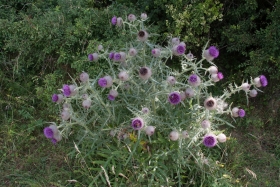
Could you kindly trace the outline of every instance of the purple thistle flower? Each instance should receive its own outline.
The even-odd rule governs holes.
[[[244,117],[246,113],[245,112],[243,109],[239,109],[238,112],[238,116],[242,118]]]
[[[69,97],[71,94],[71,90],[69,86],[70,85],[65,85],[67,84],[63,85],[63,89],[62,87],[63,91],[63,94],[67,97]]]
[[[89,54],[88,56],[88,60],[91,61],[93,61],[93,57],[94,58],[92,54]]]
[[[111,20],[112,25],[116,25],[117,23],[117,17],[115,15]]]
[[[44,130],[44,134],[46,138],[53,138],[54,133],[53,130],[49,127],[45,127]]]
[[[107,85],[107,80],[104,78],[100,78],[98,81],[98,85],[102,87],[106,87]]]
[[[136,119],[135,117],[132,121],[131,125],[134,130],[139,130],[143,128],[144,124],[144,122],[142,118],[138,117]]]
[[[52,96],[52,100],[53,102],[57,102],[58,100],[59,99],[57,94],[53,94]]]
[[[109,57],[110,59],[114,59],[114,55],[115,53],[114,52],[110,52]]]
[[[209,50],[209,54],[214,58],[217,58],[219,56],[219,52],[217,48],[214,46],[210,46],[208,50]]]
[[[263,75],[262,75],[258,78],[260,78],[260,82],[262,87],[263,87],[267,86],[268,82],[266,77]]]
[[[152,49],[152,55],[155,57],[159,57],[161,53],[160,49],[154,48],[156,49]]]
[[[223,72],[219,72],[218,71],[217,76],[219,79],[220,80],[222,80],[224,77],[222,73]]]
[[[215,146],[217,144],[217,140],[215,135],[213,134],[208,134],[206,135],[205,135],[203,139],[203,143],[205,146],[210,148]]]
[[[199,85],[200,85],[201,80],[199,76],[195,74],[194,74],[190,75],[190,76],[188,80],[188,83],[193,86],[196,87]]]
[[[54,145],[56,145],[57,141],[55,138],[52,138],[51,140]]]
[[[115,53],[113,58],[114,58],[115,61],[120,61],[122,57],[120,53]]]
[[[184,54],[186,49],[184,45],[180,44],[175,46],[172,48],[173,53],[175,56],[179,56],[183,54]]]
[[[115,97],[109,94],[108,97],[108,98],[110,101],[114,101],[115,99]]]
[[[179,92],[173,92],[169,94],[168,99],[168,100],[172,105],[176,105],[180,103],[181,101],[181,96]]]

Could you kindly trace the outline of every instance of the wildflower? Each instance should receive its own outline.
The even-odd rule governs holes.
[[[99,51],[103,50],[103,46],[102,45],[98,45],[98,49]]]
[[[118,76],[121,81],[125,81],[129,80],[129,76],[127,72],[125,71],[121,71],[118,75]]]
[[[262,85],[260,81],[260,79],[261,78],[257,77],[254,79],[254,83],[256,87],[261,87]]]
[[[113,59],[115,60],[113,61],[117,61],[118,62],[119,60],[120,62],[122,57],[120,53],[114,53]]]
[[[200,77],[198,76],[199,75],[194,74],[190,75],[190,76],[188,80],[188,83],[192,86],[196,87],[200,85],[201,81]]]
[[[215,82],[217,82],[223,79],[224,77],[222,73],[220,72],[216,73],[215,73],[211,75],[211,79]]]
[[[53,94],[52,97],[52,101],[57,103],[61,103],[63,99],[63,95],[61,94]]]
[[[134,130],[139,130],[143,128],[144,124],[144,122],[142,118],[138,117],[137,117],[133,119],[131,125]]]
[[[184,55],[186,48],[182,45],[181,44],[174,46],[172,49],[173,55],[178,56],[182,55],[183,53]]]
[[[89,80],[89,76],[86,72],[82,72],[84,73],[80,74],[80,78],[81,82],[85,83],[86,82]]]
[[[242,90],[245,90],[243,91],[248,92],[250,88],[250,85],[247,83],[243,83],[241,86]]]
[[[187,88],[185,92],[187,98],[190,98],[194,96],[194,90],[191,88]]]
[[[90,99],[86,99],[82,102],[82,106],[86,109],[88,109],[91,105],[91,100]]]
[[[266,87],[268,83],[267,78],[263,75],[262,75],[258,78],[260,78],[260,82],[262,87]]]
[[[208,49],[203,52],[203,56],[206,60],[211,61],[219,56],[219,52],[218,49],[214,46],[210,46]]]
[[[210,148],[215,146],[217,144],[217,140],[215,135],[211,133],[207,134],[206,134],[203,139],[203,143],[205,146]]]
[[[149,108],[145,107],[143,108],[142,108],[141,112],[142,110],[142,113],[146,114],[150,112]]]
[[[256,97],[258,93],[257,90],[253,89],[251,91],[250,89],[249,95],[252,97]]]
[[[171,40],[173,45],[179,45],[180,41],[179,38],[172,38],[172,40]]]
[[[129,14],[128,16],[128,20],[131,22],[135,21],[136,20],[136,16],[132,14]]]
[[[174,92],[170,93],[168,97],[168,101],[173,105],[176,105],[180,103],[181,101],[181,97],[179,92]]]
[[[125,62],[126,58],[126,54],[123,52],[121,52],[119,53],[121,57],[119,61],[121,62]]]
[[[62,111],[61,116],[62,119],[66,121],[70,118],[70,114],[67,110],[63,110],[65,111]]]
[[[186,99],[186,93],[184,92],[180,92],[180,96],[182,102],[183,101]]]
[[[141,69],[140,67],[139,74],[140,78],[144,80],[146,80],[150,78],[152,74],[151,69],[147,67],[142,67]]]
[[[120,27],[123,25],[123,19],[120,17],[118,17],[117,20],[116,25]]]
[[[110,90],[108,97],[108,99],[112,101],[116,99],[115,98],[118,96],[118,92],[116,90],[112,89],[113,90]]]
[[[172,131],[169,135],[170,140],[175,141],[179,139],[179,133],[176,131]]]
[[[98,54],[96,53],[92,53],[94,54],[89,54],[88,57],[89,61],[97,61],[98,59]]]
[[[83,94],[82,97],[84,100],[88,99],[88,94]]]
[[[167,81],[170,85],[174,85],[176,82],[176,81],[175,77],[171,76],[169,76],[167,77]]]
[[[239,107],[236,107],[232,108],[232,116],[235,117],[241,117],[241,118],[245,116],[246,113],[245,110],[241,109],[237,108]]]
[[[98,84],[99,86],[108,88],[112,86],[113,82],[113,80],[111,76],[104,76],[104,77],[99,79],[98,82]]]
[[[153,56],[155,57],[159,57],[161,53],[160,49],[156,48],[155,49],[151,49],[153,50],[151,51]]]
[[[217,140],[221,143],[227,142],[226,141],[227,139],[225,134],[221,133],[217,136]]]
[[[190,51],[186,56],[187,59],[191,61],[192,60],[194,59],[194,56]]]
[[[141,13],[141,16],[140,16],[142,20],[146,20],[147,18],[147,14],[145,13]]]
[[[146,134],[149,136],[153,135],[155,131],[155,127],[153,126],[147,126],[145,129]]]
[[[211,110],[215,110],[217,106],[217,104],[216,100],[212,97],[208,97],[204,102],[204,105],[206,109]]]
[[[52,138],[54,134],[53,130],[49,127],[45,127],[44,130],[44,134],[46,138]]]
[[[186,131],[182,131],[182,138],[188,138],[189,136],[188,132],[185,130]]]
[[[116,25],[117,23],[117,17],[115,15],[111,20],[112,25]]]
[[[134,48],[130,48],[129,53],[130,56],[136,56],[137,54],[137,50]]]
[[[71,95],[71,91],[69,85],[65,85],[67,84],[63,85],[62,91],[63,91],[64,96],[69,97]]]
[[[138,32],[138,40],[142,41],[143,42],[147,40],[149,35],[148,34],[146,31],[142,30]]]
[[[242,118],[243,117],[244,117],[246,113],[245,112],[243,109],[239,109],[238,112],[238,116]]]
[[[56,132],[58,133],[55,133],[52,139],[51,139],[53,144],[55,144],[60,141],[62,140],[62,136],[61,136],[60,132]]]
[[[218,70],[216,66],[210,66],[208,69],[209,73],[212,74],[217,74],[218,72]]]
[[[211,123],[210,122],[209,120],[203,120],[201,123],[201,127],[205,129],[210,128]]]
[[[70,91],[71,92],[70,96],[73,96],[77,94],[76,86],[74,85],[69,85]]]
[[[114,55],[115,53],[114,52],[110,52],[109,55],[109,59],[114,59]]]
[[[186,50],[186,46],[185,42],[180,42],[179,45],[184,47]]]

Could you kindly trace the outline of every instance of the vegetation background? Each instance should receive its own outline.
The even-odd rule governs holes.
[[[59,121],[59,110],[51,101],[51,95],[64,83],[69,81],[69,75],[75,78],[85,69],[92,75],[97,75],[100,71],[109,68],[103,63],[92,64],[87,61],[87,54],[96,49],[98,44],[119,46],[126,39],[125,35],[112,28],[109,20],[115,15],[125,17],[130,13],[138,15],[142,12],[148,13],[151,31],[161,34],[155,40],[163,45],[169,36],[177,36],[187,43],[187,48],[198,57],[202,47],[209,39],[211,44],[218,46],[220,50],[220,56],[216,62],[219,68],[224,73],[225,78],[213,92],[220,93],[219,86],[225,87],[229,82],[235,82],[239,84],[243,81],[262,74],[266,75],[269,80],[269,86],[264,89],[264,93],[260,93],[257,98],[250,99],[250,105],[246,106],[246,99],[238,96],[231,97],[232,102],[245,107],[248,116],[235,122],[236,128],[227,130],[231,137],[225,146],[220,159],[221,164],[231,175],[229,180],[234,180],[236,186],[280,186],[280,140],[279,136],[280,104],[279,93],[280,55],[280,0],[203,0],[157,0],[153,1],[135,0],[100,1],[88,0],[51,0],[47,1],[37,0],[14,0],[10,1],[0,0],[0,101],[0,186],[85,186],[77,180],[83,175],[87,175],[83,159],[77,157],[72,140],[65,140],[56,146],[52,146],[43,136],[42,131],[46,121]],[[178,68],[178,61],[168,62],[172,68]]]

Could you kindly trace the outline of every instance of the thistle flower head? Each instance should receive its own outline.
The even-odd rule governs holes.
[[[249,93],[250,97],[256,97],[258,93],[257,90],[253,89],[252,90],[251,89]]]
[[[143,128],[144,126],[144,120],[142,118],[138,117],[137,117],[133,119],[131,125],[134,130],[139,130]]]
[[[119,53],[121,57],[119,61],[121,62],[125,62],[126,58],[126,53],[122,52]]]
[[[122,81],[128,81],[129,80],[129,76],[127,72],[125,71],[121,71],[118,75],[119,79]]]
[[[115,90],[113,89],[109,91],[108,99],[112,101],[116,99],[115,98],[118,96],[118,92]]]
[[[254,83],[256,87],[261,87],[262,85],[260,81],[260,79],[261,78],[257,77],[255,78],[254,79]]]
[[[171,42],[172,42],[173,45],[178,45],[180,42],[179,38],[172,38]]]
[[[267,78],[263,75],[262,75],[258,78],[260,78],[260,82],[262,87],[266,87],[268,83]]]
[[[170,140],[175,141],[179,139],[179,133],[176,131],[172,131],[171,133],[170,131],[169,138]]]
[[[201,127],[205,129],[210,128],[211,122],[208,120],[203,120],[201,123]]]
[[[190,61],[194,59],[194,55],[190,52],[186,55],[186,58]]]
[[[238,115],[239,108],[238,107],[234,107],[233,109],[232,107],[231,113],[233,117],[239,117],[239,113]]]
[[[129,53],[130,56],[136,56],[137,54],[137,50],[134,48],[130,48]]]
[[[191,88],[187,88],[185,92],[187,98],[192,98],[194,95],[194,90]]]
[[[105,76],[101,78],[98,80],[98,85],[102,87],[108,88],[112,86],[113,82],[112,77],[110,76]]]
[[[178,56],[179,56],[184,54],[186,49],[184,45],[179,44],[179,45],[172,46],[174,47],[172,49],[173,55]]]
[[[198,75],[194,74],[190,75],[190,76],[188,80],[188,82],[191,86],[196,87],[200,85],[201,81],[200,77]]]
[[[185,130],[186,131],[182,131],[182,138],[188,138],[189,136],[188,132]]]
[[[179,92],[173,92],[169,94],[168,99],[168,100],[172,105],[176,105],[180,103],[181,101],[181,96]]]
[[[89,76],[86,72],[82,72],[84,73],[80,74],[80,78],[81,82],[85,83],[86,82],[89,80]]]
[[[208,69],[209,73],[212,74],[217,74],[218,72],[218,70],[216,66],[210,66]]]
[[[247,83],[243,83],[241,86],[242,90],[245,90],[243,91],[248,92],[250,88],[250,85]]]
[[[216,99],[215,99],[212,97],[208,97],[204,102],[204,107],[209,110],[215,110],[217,106],[217,102]]]
[[[141,13],[141,16],[140,16],[142,20],[146,20],[147,18],[147,14],[145,13]]]
[[[244,117],[246,113],[245,110],[241,109],[239,109],[238,112],[238,116],[242,118]]]
[[[154,49],[152,49],[151,53],[152,51],[152,56],[157,57],[159,57],[161,53],[160,49],[156,48]]]
[[[140,67],[139,74],[140,78],[144,80],[146,80],[150,78],[152,74],[151,69],[147,67],[142,67],[141,69]]]
[[[115,53],[114,52],[110,52],[109,55],[109,59],[112,59],[110,60],[114,59],[114,55]]]
[[[211,79],[215,82],[217,82],[223,79],[224,77],[222,73],[220,72],[216,73],[211,74]]]
[[[153,126],[147,126],[145,129],[146,134],[149,136],[153,135],[155,131],[155,127]]]
[[[203,139],[203,143],[205,146],[210,148],[215,146],[217,144],[217,140],[215,135],[211,133],[210,134],[206,134]]]
[[[44,134],[46,138],[52,138],[54,134],[53,130],[49,127],[45,127],[44,130]]]
[[[176,82],[176,81],[175,77],[171,76],[169,76],[167,77],[167,81],[170,85],[174,85]]]
[[[146,31],[142,30],[141,29],[138,33],[138,40],[142,41],[143,42],[147,40],[149,35],[148,34]]]
[[[122,57],[120,53],[114,53],[113,60],[114,58],[114,61],[118,62],[119,60],[120,62]]]
[[[111,20],[112,25],[116,25],[117,23],[117,17],[115,15]]]
[[[182,102],[183,101],[186,99],[186,93],[184,92],[180,92],[180,96]]]
[[[86,109],[90,108],[91,104],[91,100],[89,99],[85,99],[87,100],[83,100],[82,105],[85,109]]]
[[[221,133],[219,135],[218,133],[217,140],[221,143],[222,143],[226,142],[227,138],[225,134]]]
[[[53,94],[52,97],[52,101],[57,103],[61,103],[63,99],[63,95],[61,94]]]
[[[119,28],[120,27],[123,25],[123,20],[120,16],[119,18],[118,16],[116,24]]]
[[[93,61],[93,55],[91,54],[88,55],[88,60],[91,61]]]
[[[70,118],[70,114],[69,111],[65,110],[63,112],[62,110],[61,117],[62,119],[66,121]]]
[[[101,45],[102,44],[98,45],[98,51],[99,51],[103,50],[103,46]]]
[[[71,91],[69,85],[65,85],[67,84],[63,85],[62,91],[64,95],[64,96],[69,97],[71,95]]]
[[[128,16],[128,20],[131,22],[135,21],[136,20],[136,16],[133,14],[129,14]]]
[[[94,54],[89,54],[88,56],[88,60],[91,61],[98,61],[98,57],[99,58],[97,53],[92,53]]]
[[[145,107],[144,108],[143,107],[141,111],[143,112],[141,113],[148,114],[150,112],[149,108]]]
[[[211,61],[219,56],[219,51],[215,46],[211,46],[206,50],[204,50],[203,55],[203,56],[206,60]]]

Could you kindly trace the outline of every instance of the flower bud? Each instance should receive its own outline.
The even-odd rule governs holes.
[[[250,89],[249,95],[252,97],[256,97],[258,93],[257,90],[253,89],[251,91]]]
[[[262,86],[260,80],[259,76],[258,78],[257,76],[254,80],[254,83],[256,87],[261,87]]]
[[[179,38],[172,38],[172,44],[175,45],[179,45],[180,41]]]
[[[210,128],[211,122],[208,120],[203,120],[201,123],[201,127],[205,129]]]
[[[239,108],[237,107],[232,108],[232,112],[231,110],[232,113],[233,118],[234,117],[238,117],[239,115],[238,114]]]
[[[135,21],[136,20],[136,16],[133,14],[129,14],[128,16],[128,20],[131,22]]]
[[[218,70],[216,66],[210,66],[208,69],[209,73],[212,74],[217,74],[218,72]]]
[[[243,83],[241,86],[242,90],[245,90],[243,91],[248,92],[250,88],[250,85],[247,83]]]
[[[194,90],[191,88],[187,88],[185,92],[187,98],[192,98],[194,95]]]
[[[89,76],[86,72],[82,72],[84,73],[80,74],[80,78],[81,82],[85,83],[86,82],[89,80]]]
[[[121,27],[123,24],[123,20],[120,16],[119,18],[118,16],[116,25],[119,27]]]
[[[189,136],[188,132],[185,130],[186,131],[182,131],[182,136],[181,134],[182,138],[188,138]]]
[[[147,80],[151,77],[152,73],[150,68],[146,67],[142,67],[141,69],[140,67],[139,74],[140,78],[144,80]]]
[[[133,119],[131,125],[134,130],[139,130],[143,128],[144,126],[144,120],[142,118],[138,117],[137,117]]]
[[[53,94],[52,97],[52,101],[57,103],[61,103],[63,100],[63,95],[61,94]]]
[[[91,104],[91,100],[89,99],[87,99],[82,102],[82,106],[86,109],[90,108]]]
[[[194,59],[194,56],[190,51],[186,56],[187,59],[191,61],[192,60]]]
[[[155,131],[155,127],[153,126],[147,126],[145,129],[146,134],[149,136],[153,135]]]
[[[146,31],[142,30],[138,32],[138,40],[142,41],[143,42],[147,40],[149,35],[148,34]]]
[[[144,108],[143,107],[141,111],[143,112],[141,113],[148,114],[150,112],[149,108],[145,107]]]
[[[136,56],[137,54],[137,50],[134,48],[130,48],[129,53],[130,56]]]
[[[200,85],[201,81],[200,77],[198,75],[194,74],[190,75],[190,76],[188,80],[188,82],[191,86],[196,87]]]
[[[118,53],[122,56],[121,57],[119,61],[121,62],[125,62],[126,58],[126,54],[123,52]]]
[[[125,81],[129,80],[129,76],[127,72],[125,71],[121,71],[118,75],[118,76],[121,81]]]
[[[146,13],[142,13],[141,15],[141,19],[144,20],[148,19],[147,18],[147,14]]]
[[[179,139],[179,133],[176,131],[172,131],[169,135],[170,140],[175,141]]]
[[[152,49],[152,51],[151,51],[153,56],[155,57],[159,57],[161,53],[160,49],[154,48],[156,49]]]
[[[227,142],[226,141],[227,139],[225,134],[221,133],[217,136],[217,140],[221,143]]]
[[[97,53],[93,53],[92,56],[92,60],[89,61],[98,61],[98,57],[99,58]]]
[[[63,112],[62,110],[61,117],[62,119],[66,121],[70,118],[70,113],[68,111],[64,110]]]
[[[88,94],[83,94],[82,97],[84,100],[88,99]]]
[[[175,77],[171,76],[169,76],[167,77],[167,81],[170,85],[174,85],[176,82],[176,81]]]
[[[182,102],[183,101],[186,99],[186,93],[184,92],[180,92],[180,96]]]
[[[112,89],[113,90],[110,90],[108,97],[108,99],[112,101],[116,99],[115,98],[118,96],[118,92],[116,90]]]

